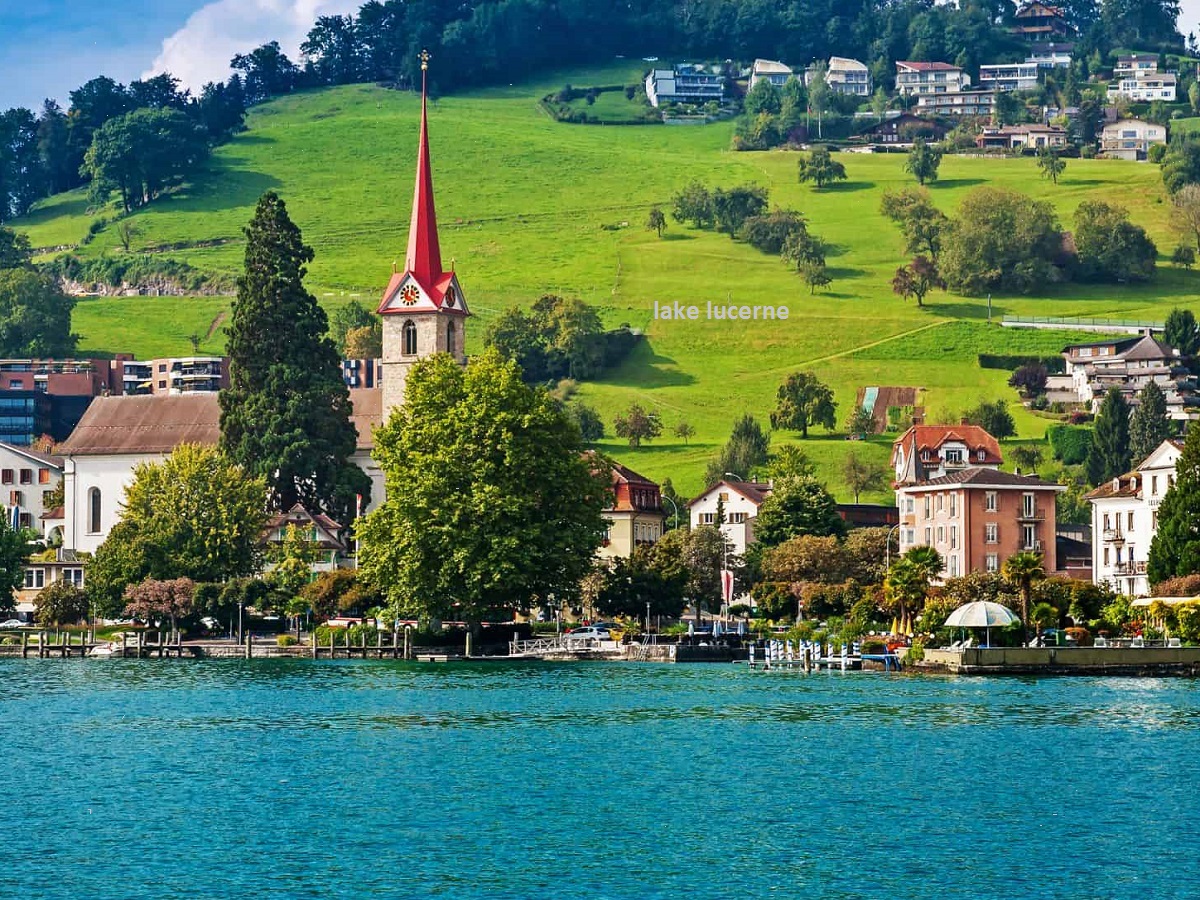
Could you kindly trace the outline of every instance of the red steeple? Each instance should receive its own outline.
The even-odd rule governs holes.
[[[422,80],[422,105],[415,188],[406,261],[406,269],[428,290],[443,276],[434,202],[433,184],[429,153],[426,104],[426,83],[429,54],[423,50],[421,56]]]

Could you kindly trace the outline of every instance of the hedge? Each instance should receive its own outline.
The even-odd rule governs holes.
[[[1060,424],[1047,427],[1046,434],[1056,459],[1067,465],[1077,465],[1085,462],[1092,445],[1093,430],[1087,427]]]
[[[979,354],[977,358],[980,368],[1013,371],[1028,363],[1045,365],[1048,373],[1052,375],[1063,374],[1065,370],[1065,362],[1061,355],[1044,356],[991,354]]]

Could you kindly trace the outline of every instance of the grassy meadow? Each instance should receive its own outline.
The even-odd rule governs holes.
[[[705,462],[743,411],[767,419],[779,384],[789,372],[811,368],[836,389],[841,424],[861,385],[905,385],[925,388],[923,400],[932,418],[952,418],[984,397],[1015,399],[1003,373],[977,367],[977,352],[1052,353],[1078,336],[1062,332],[1015,331],[987,323],[987,301],[934,292],[921,309],[892,295],[888,281],[904,254],[899,232],[877,213],[882,191],[911,184],[900,155],[841,154],[850,180],[820,192],[797,182],[794,152],[734,153],[728,149],[734,125],[621,127],[557,123],[538,107],[538,97],[568,81],[576,86],[633,82],[639,67],[623,64],[596,71],[555,74],[530,84],[438,99],[430,108],[431,147],[444,259],[454,262],[473,312],[467,351],[479,351],[489,319],[509,305],[530,303],[545,292],[576,296],[601,308],[606,322],[643,328],[648,339],[620,369],[580,388],[579,396],[599,409],[607,423],[634,400],[655,410],[664,424],[664,436],[634,452],[611,438],[603,446],[628,465],[658,480],[669,477],[683,494],[699,492]],[[241,266],[241,232],[263,190],[278,190],[316,253],[308,285],[329,309],[354,296],[373,303],[406,247],[420,98],[367,86],[349,86],[285,97],[250,112],[247,132],[218,150],[195,183],[132,217],[139,227],[135,250],[160,250],[204,270],[235,274]],[[1071,159],[1058,186],[1040,178],[1034,159],[949,158],[930,192],[941,207],[951,212],[969,189],[986,183],[1012,187],[1053,201],[1067,229],[1081,200],[1100,199],[1122,203],[1159,244],[1162,266],[1155,284],[1135,287],[1048,286],[1042,297],[992,297],[992,315],[1115,316],[1161,321],[1174,305],[1200,310],[1200,274],[1175,270],[1164,262],[1176,242],[1156,165]],[[752,182],[770,187],[771,203],[802,210],[813,231],[832,244],[830,287],[814,295],[778,260],[720,235],[671,222],[662,239],[644,228],[647,212],[693,177],[717,187]],[[190,352],[189,334],[200,334],[204,351],[219,352],[224,339],[217,319],[229,298],[132,298],[83,299],[74,317],[82,348],[149,355]],[[41,249],[77,243],[91,225],[85,197],[77,193],[51,199],[19,225]],[[655,321],[655,303],[787,305],[788,321]],[[889,438],[856,445],[817,429],[805,446],[840,499],[849,500],[839,466],[850,448],[885,461]],[[78,251],[83,255],[121,252],[111,226]],[[1014,409],[1022,438],[1040,437],[1048,420]],[[687,445],[670,434],[685,419],[697,432]],[[776,445],[797,440],[796,434],[776,434]]]

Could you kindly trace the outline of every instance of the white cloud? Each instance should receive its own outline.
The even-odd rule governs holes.
[[[351,13],[357,10],[363,0],[215,0],[192,14],[184,26],[163,41],[161,51],[144,77],[168,71],[180,79],[185,86],[197,91],[205,82],[225,80],[230,74],[229,61],[236,54],[245,53],[266,42],[276,39],[292,61],[298,61],[299,47],[318,16]]]

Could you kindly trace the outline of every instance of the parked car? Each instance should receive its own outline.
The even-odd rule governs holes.
[[[608,629],[595,625],[576,628],[567,632],[566,637],[568,641],[601,640],[611,640],[611,633]]]
[[[8,629],[21,627],[26,624],[17,619],[8,619],[0,623],[0,629]]]

